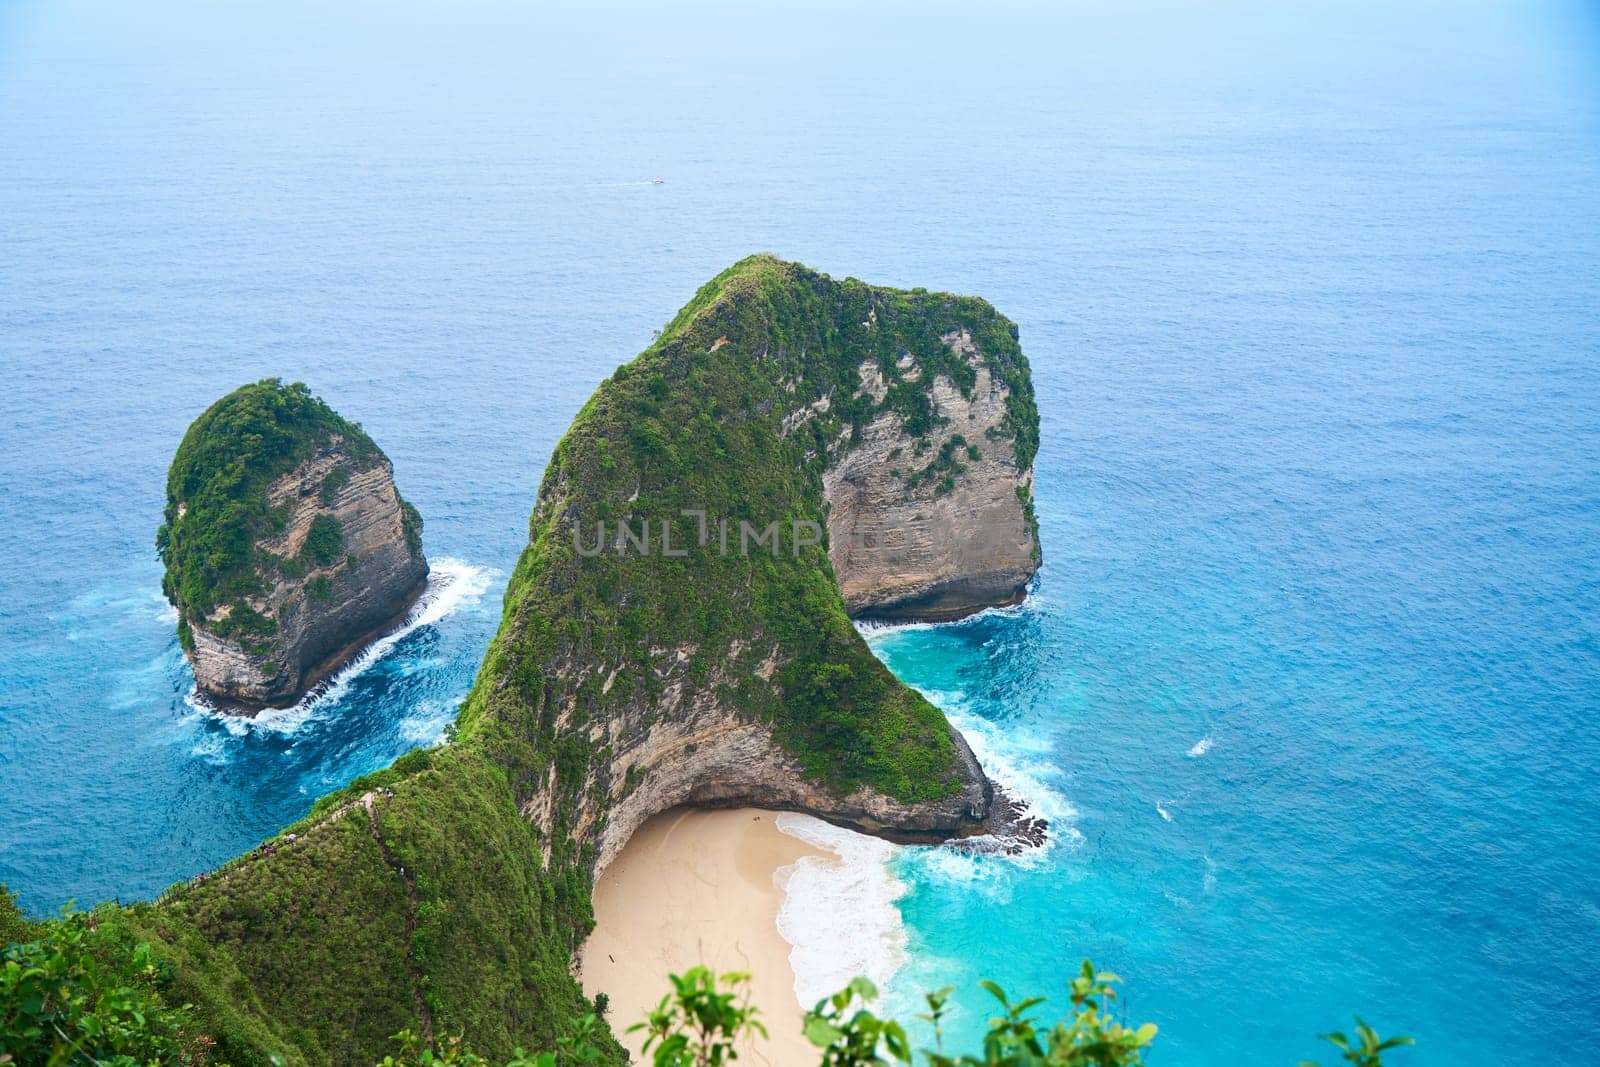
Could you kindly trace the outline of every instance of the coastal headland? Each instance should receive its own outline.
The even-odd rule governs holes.
[[[230,1063],[355,1063],[381,1060],[397,1031],[461,1035],[484,1057],[553,1045],[593,1003],[571,974],[574,955],[595,926],[593,888],[642,825],[673,808],[790,810],[891,839],[931,842],[1009,832],[1015,815],[941,711],[890,675],[855,630],[852,615],[945,618],[1017,599],[1039,561],[1030,490],[1039,419],[1015,326],[979,298],[877,287],[757,255],[707,283],[644,352],[601,384],[551,455],[495,637],[446,744],[417,751],[319,801],[309,816],[251,853],[147,903],[106,914],[96,936],[144,942],[170,967],[170,996],[192,1005]],[[700,536],[701,515],[747,524],[757,535],[745,551],[722,553]],[[647,523],[674,525],[673,553],[635,549]],[[799,525],[826,535],[782,541],[761,534]],[[595,528],[633,530],[590,554]]]

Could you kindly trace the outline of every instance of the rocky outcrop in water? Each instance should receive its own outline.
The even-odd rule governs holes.
[[[600,387],[555,453],[533,518],[531,548],[511,585],[498,669],[502,678],[538,676],[536,705],[558,732],[580,728],[586,755],[581,780],[552,767],[524,808],[548,840],[565,833],[594,846],[602,867],[646,818],[677,805],[747,805],[798,810],[893,839],[927,841],[987,833],[994,791],[966,742],[935,707],[894,679],[867,649],[849,616],[949,618],[1019,599],[1039,560],[1029,492],[1038,421],[1015,327],[982,300],[837,281],[795,265],[755,256],[708,285],[647,352]],[[530,709],[511,687],[483,695],[503,716],[527,721]],[[776,546],[745,539],[775,523]],[[610,620],[605,628],[576,623],[596,610]],[[681,560],[662,554],[663,536],[683,549]],[[816,538],[791,539],[811,520]]]
[[[168,521],[159,539],[168,567],[165,589],[180,612],[180,636],[200,691],[225,710],[244,712],[293,703],[374,638],[400,621],[425,586],[428,569],[420,545],[420,516],[397,493],[389,461],[359,426],[341,419],[300,385],[284,386],[274,381],[247,386],[216,403],[189,429],[169,477]]]

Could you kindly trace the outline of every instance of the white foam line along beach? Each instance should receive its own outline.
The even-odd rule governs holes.
[[[352,681],[387,655],[408,635],[421,627],[439,622],[463,605],[486,592],[494,575],[493,570],[452,558],[432,560],[427,586],[402,623],[373,642],[328,680],[289,708],[264,710],[252,718],[234,715],[219,715],[204,697],[192,690],[186,698],[188,704],[202,714],[218,716],[232,734],[241,735],[252,729],[291,732],[303,724],[318,708],[336,701],[344,695]]]
[[[853,976],[864,975],[883,988],[905,961],[907,939],[897,901],[907,890],[890,867],[897,847],[885,841],[835,826],[811,816],[788,812],[777,815],[778,830],[829,853],[831,857],[807,856],[775,873],[783,898],[778,917],[778,931],[792,947],[789,958],[795,977],[795,991],[800,1004],[808,1006],[842,988]]]

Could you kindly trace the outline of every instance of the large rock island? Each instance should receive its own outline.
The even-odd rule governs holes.
[[[591,928],[593,879],[644,819],[678,804],[797,809],[876,834],[930,841],[994,831],[995,792],[966,744],[937,708],[895,678],[873,655],[851,621],[851,611],[953,614],[1015,599],[1038,557],[1028,489],[1039,421],[1014,326],[981,299],[840,281],[769,257],[751,257],[708,282],[639,357],[602,382],[551,456],[495,636],[447,744],[417,751],[317,802],[309,816],[251,853],[148,904],[98,915],[100,937],[147,943],[172,974],[167,996],[194,1005],[221,1063],[353,1064],[381,1060],[397,1031],[464,1036],[478,1054],[501,1060],[515,1047],[551,1048],[591,1006],[571,976],[572,954]],[[174,590],[188,622],[217,619],[223,604],[264,604],[262,584],[198,603],[181,584]],[[289,514],[241,529],[294,559],[306,545]],[[260,485],[261,500],[321,454],[331,435],[283,460]],[[176,473],[168,557],[187,551],[183,506],[198,498]],[[606,1062],[621,1063],[621,1050],[603,1038]]]
[[[327,674],[402,617],[424,587],[428,571],[420,543],[421,519],[395,488],[390,461],[358,425],[342,418],[300,384],[267,380],[242,387],[214,403],[188,429],[169,472],[165,522],[158,534],[158,548],[167,567],[162,589],[179,612],[179,635],[200,691],[225,710],[246,712],[294,703]]]
[[[993,792],[966,743],[935,707],[890,675],[850,624],[851,614],[949,617],[1017,600],[1039,561],[1030,494],[1038,418],[1015,327],[982,300],[841,281],[768,257],[753,257],[708,284],[645,353],[599,387],[553,455],[532,520],[530,548],[507,595],[519,623],[502,631],[490,656],[522,690],[481,689],[463,717],[532,702],[557,724],[581,727],[594,753],[580,781],[564,782],[556,769],[529,813],[548,836],[559,833],[558,811],[606,863],[646,817],[680,804],[792,808],[895,839],[928,840],[977,833],[986,826]],[[570,621],[598,615],[611,624],[574,628]]]

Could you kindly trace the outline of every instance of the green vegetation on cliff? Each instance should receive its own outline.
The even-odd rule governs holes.
[[[642,355],[600,386],[551,457],[525,549],[507,589],[503,620],[447,745],[411,754],[317,803],[308,817],[252,852],[147,904],[96,910],[93,941],[123,954],[142,943],[162,968],[165,1004],[192,1005],[221,1064],[356,1064],[378,1060],[403,1029],[432,1045],[459,1033],[483,1056],[504,1060],[517,1046],[556,1049],[590,1009],[568,970],[572,953],[591,928],[590,889],[596,839],[611,803],[640,784],[634,775],[612,781],[610,737],[595,726],[662,705],[675,685],[765,724],[811,780],[840,794],[863,786],[904,803],[952,795],[960,786],[958,755],[944,716],[877,662],[849,621],[823,544],[794,545],[792,522],[824,524],[821,473],[882,409],[899,414],[921,453],[952,478],[969,447],[928,398],[938,374],[971,391],[976,375],[942,338],[965,330],[1011,395],[1005,428],[1025,469],[1037,444],[1037,412],[1013,326],[981,300],[840,281],[767,257],[752,257],[707,284]],[[369,439],[299,387],[268,381],[236,391],[196,420],[174,462],[160,547],[168,566],[167,591],[187,620],[230,604],[233,627],[259,626],[243,603],[273,563],[259,559],[253,542],[275,528],[266,488],[335,432],[379,462]],[[574,533],[592,541],[595,522],[624,522],[654,541],[654,552],[581,554]],[[718,520],[780,528],[779,542],[724,554],[714,549]],[[619,1063],[621,1052],[602,1025],[590,1036],[600,1061]],[[306,543],[316,557],[338,553],[339,531],[329,526]],[[862,388],[861,365],[875,366],[886,387],[880,402]],[[672,526],[680,556],[660,546],[661,522]],[[688,511],[704,512],[712,530],[704,544]]]
[[[408,1027],[430,1034],[466,1032],[478,1048],[504,1056],[519,1042],[551,1046],[588,1004],[568,974],[571,954],[592,926],[587,869],[576,858],[558,854],[547,867],[533,826],[521,816],[504,774],[475,748],[448,747],[412,753],[390,768],[319,801],[312,814],[248,855],[187,885],[175,886],[156,905],[137,905],[108,916],[175,964],[174,995],[215,1022],[218,1042],[233,1064],[257,1063],[274,1052],[290,1063],[346,1064],[375,1060],[393,1033]]]
[[[549,733],[561,707],[577,705],[572,733],[666,687],[650,650],[675,649],[689,656],[688,674],[742,713],[768,722],[808,774],[843,793],[862,785],[906,803],[950,795],[958,788],[956,754],[942,713],[891,675],[866,648],[846,613],[824,544],[795,548],[794,523],[826,525],[820,475],[882,409],[896,411],[917,441],[930,440],[943,476],[959,473],[948,457],[968,444],[932,406],[932,384],[942,374],[969,393],[977,374],[942,338],[967,331],[1009,395],[1005,433],[1014,438],[1020,470],[1030,465],[1039,433],[1030,380],[1013,325],[981,299],[841,282],[794,264],[759,255],[743,261],[704,286],[641,356],[615,373],[587,403],[550,459],[524,553],[506,592],[506,619],[463,716],[463,728],[485,719]],[[620,523],[655,538],[656,549],[581,554],[578,543]],[[759,530],[778,524],[777,551],[743,543],[740,522]],[[876,367],[886,386],[881,402],[863,387],[861,367]],[[757,668],[774,656],[777,689],[757,679]],[[673,559],[660,549],[663,523],[684,555]],[[579,787],[589,768],[574,761],[562,788]],[[721,520],[730,524],[730,549],[722,551]],[[598,682],[614,669],[617,681],[608,689]]]
[[[523,1067],[620,1065],[623,1053],[569,974],[572,954],[592,927],[590,890],[595,841],[610,802],[639,785],[634,775],[610,781],[607,722],[662,701],[681,682],[762,723],[816,782],[840,791],[866,787],[903,801],[946,795],[958,784],[954,747],[943,715],[880,666],[850,624],[823,545],[780,540],[746,554],[711,551],[689,511],[760,528],[824,522],[821,472],[883,409],[895,412],[912,438],[913,477],[936,486],[960,477],[990,443],[968,440],[941,418],[928,393],[937,375],[970,392],[977,375],[943,338],[966,332],[1009,395],[1004,435],[1026,470],[1038,445],[1037,411],[1013,327],[982,300],[840,282],[764,256],[739,263],[703,288],[647,351],[599,387],[551,458],[526,547],[507,590],[503,621],[447,745],[415,752],[319,801],[308,816],[248,854],[145,903],[31,924],[1,887],[0,1010],[0,1064],[361,1065],[401,1050],[386,1064],[482,1064],[473,1054]],[[187,620],[232,604],[232,626],[255,627],[243,602],[264,577],[254,541],[276,527],[266,487],[336,433],[366,462],[382,461],[368,437],[297,386],[266,380],[220,400],[190,428],[173,466],[161,543],[168,593]],[[1128,1067],[1141,1063],[1153,1029],[1127,1026],[1109,1010],[1111,979],[1087,966],[1071,983],[1072,1015],[1046,1030],[995,987],[1002,1009],[976,1055],[928,1054],[930,1067]],[[647,1020],[656,1067],[713,1067],[731,1060],[732,1038],[753,1028],[747,1007],[705,972],[690,972]],[[805,1028],[826,1067],[912,1063],[905,1028],[868,1011],[871,988],[859,981],[811,1012]],[[600,521],[641,530],[665,521],[685,552],[581,552],[577,539]],[[1353,1039],[1330,1034],[1349,1063],[1373,1067],[1391,1046],[1363,1025]],[[305,545],[306,557],[326,564],[340,554],[344,531],[318,519]],[[325,499],[337,494],[350,473],[334,471],[320,485]],[[882,375],[882,398],[863,388],[862,365]],[[930,996],[928,1018],[938,1028],[944,992]]]
[[[187,430],[169,470],[164,522],[157,534],[157,545],[166,569],[162,589],[180,613],[180,632],[188,643],[189,626],[228,606],[226,617],[205,624],[213,632],[259,642],[271,640],[275,622],[250,609],[244,598],[263,592],[277,573],[303,568],[303,561],[268,559],[256,541],[282,531],[286,517],[268,501],[269,486],[335,437],[342,438],[351,463],[360,471],[383,461],[382,453],[360,426],[339,416],[303,384],[268,379],[239,388],[211,405]],[[337,527],[306,547],[323,564],[337,556]],[[324,481],[324,494],[336,493],[353,472],[340,466]]]

